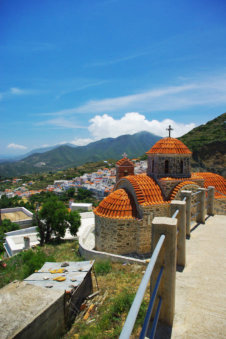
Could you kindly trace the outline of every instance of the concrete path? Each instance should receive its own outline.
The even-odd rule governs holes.
[[[183,272],[177,272],[176,289],[176,296],[175,315],[171,338],[177,339],[200,338],[198,339],[212,338],[220,339],[226,338],[226,216],[220,216],[209,217],[206,221],[206,225],[200,225],[192,230],[190,240],[186,240],[186,266]]]

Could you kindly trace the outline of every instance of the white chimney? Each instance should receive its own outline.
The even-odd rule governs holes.
[[[29,249],[30,247],[30,238],[26,236],[24,238],[24,249]]]

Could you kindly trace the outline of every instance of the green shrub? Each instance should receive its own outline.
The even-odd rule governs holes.
[[[6,268],[0,267],[0,277],[1,275],[0,284],[0,288],[10,282],[14,280],[22,280],[33,273],[37,270],[41,268],[46,261],[55,261],[53,257],[46,254],[41,248],[37,247],[35,250],[31,249],[22,252],[12,257],[6,261],[7,265]]]
[[[111,262],[109,261],[98,261],[94,264],[94,268],[97,275],[104,275],[108,273],[112,270]]]

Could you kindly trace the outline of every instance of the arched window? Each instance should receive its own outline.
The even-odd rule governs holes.
[[[169,173],[169,161],[167,160],[165,160],[165,173]]]
[[[152,171],[154,174],[154,158],[152,161]]]
[[[128,176],[128,170],[124,170],[124,176]]]
[[[184,165],[183,160],[181,160],[180,165],[180,173],[182,174],[184,169]]]

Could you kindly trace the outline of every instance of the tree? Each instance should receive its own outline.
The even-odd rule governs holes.
[[[87,199],[92,198],[93,194],[90,190],[85,189],[81,188],[78,188],[77,199],[78,200],[83,201]]]
[[[63,202],[59,201],[56,196],[52,196],[47,200],[45,201],[40,211],[35,213],[34,220],[38,226],[38,230],[40,238],[40,244],[49,243],[53,235],[58,239],[65,236],[66,228],[70,229],[71,234],[75,235],[80,224],[80,215],[76,212],[69,213]]]
[[[70,187],[67,191],[67,194],[68,198],[73,198],[75,193],[75,188],[74,187]]]
[[[73,212],[70,212],[68,217],[68,221],[70,225],[70,233],[75,236],[81,223],[81,218],[80,214],[76,211],[71,211]]]

